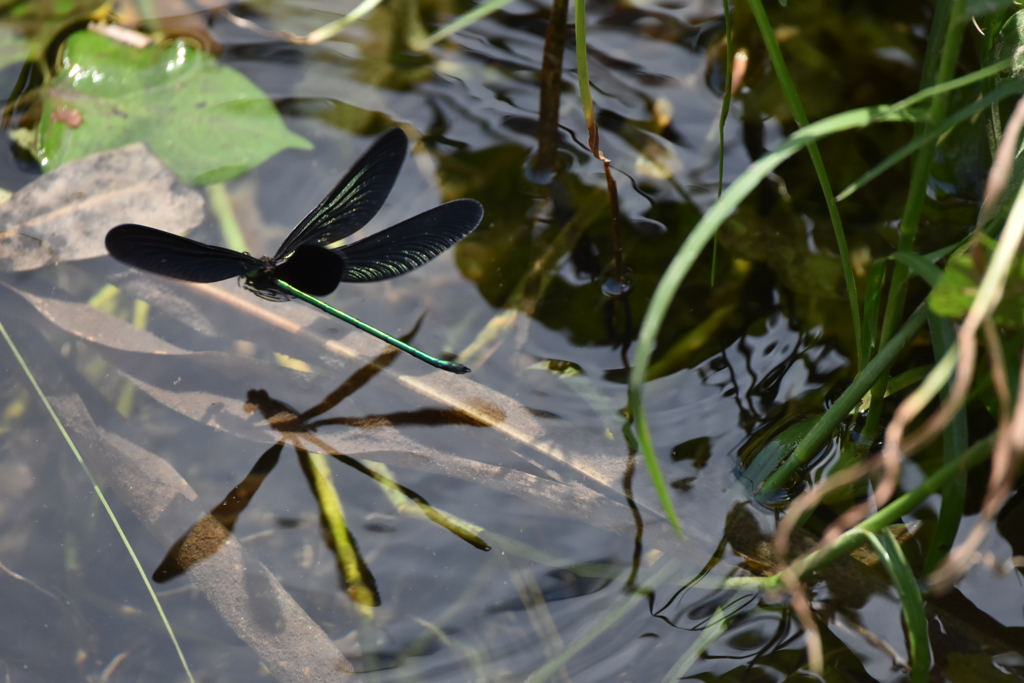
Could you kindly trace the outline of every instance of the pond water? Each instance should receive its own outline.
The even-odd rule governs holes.
[[[476,233],[430,264],[396,280],[340,287],[328,302],[431,353],[457,353],[473,370],[466,378],[439,373],[301,304],[261,302],[231,282],[200,288],[127,269],[105,256],[2,276],[0,319],[68,434],[66,439],[6,343],[0,350],[0,670],[9,681],[182,681],[187,676],[144,583],[70,446],[72,441],[89,463],[145,574],[159,573],[172,546],[205,511],[219,509],[235,535],[188,572],[172,568],[154,587],[196,680],[340,680],[341,654],[364,681],[570,681],[769,680],[809,677],[801,628],[783,597],[716,589],[720,578],[749,570],[775,526],[776,510],[753,502],[741,476],[748,442],[824,409],[854,370],[844,295],[825,209],[804,159],[768,181],[722,233],[714,282],[709,248],[674,303],[646,395],[653,436],[686,537],[678,540],[666,520],[623,415],[632,342],[653,288],[684,236],[717,195],[723,44],[722,7],[699,2],[595,3],[588,7],[588,50],[602,146],[617,182],[628,292],[617,297],[613,231],[602,164],[588,152],[570,36],[559,116],[558,171],[546,185],[533,169],[547,7],[519,0],[421,55],[401,47],[401,36],[437,26],[467,7],[395,2],[318,46],[299,46],[259,35],[210,10],[181,20],[271,97],[291,129],[313,143],[313,150],[288,149],[226,186],[251,253],[269,253],[383,130],[398,124],[412,137],[411,154],[372,232],[459,196],[480,200],[486,214]],[[912,93],[929,16],[920,4],[894,3],[886,9],[808,3],[787,16],[797,46],[834,50],[794,64],[813,116]],[[896,596],[872,569],[848,579],[824,576],[814,586],[816,604],[830,616],[825,642],[829,678],[886,681],[903,679],[907,655]],[[746,87],[723,128],[725,185],[791,128],[754,48]],[[344,456],[327,460],[362,579],[344,575],[312,488],[318,450]],[[230,8],[269,29],[304,32],[335,17],[337,7],[281,2]],[[878,254],[891,236],[892,211],[882,188],[850,211],[851,245]],[[971,575],[957,596],[974,604],[936,604],[936,620],[983,621],[987,575]],[[964,669],[993,641],[1011,642],[1022,615],[1016,606],[999,626],[945,658]],[[11,144],[0,154],[0,185],[16,191],[38,176],[38,168]],[[902,134],[887,132],[836,141],[825,156],[856,150],[853,167]],[[729,630],[687,668],[680,663],[721,609],[732,615]],[[870,55],[832,37],[878,21]],[[217,219],[209,209],[193,238],[222,244]],[[736,17],[739,47],[755,47],[749,15]],[[306,415],[301,424],[267,425],[284,411]],[[1004,579],[998,588],[1020,598],[1020,583]],[[838,437],[816,463],[834,461]],[[838,76],[857,57],[862,70]]]

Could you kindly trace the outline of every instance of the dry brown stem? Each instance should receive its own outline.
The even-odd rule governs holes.
[[[822,638],[812,609],[804,587],[794,572],[789,568],[782,572],[781,579],[791,593],[793,602],[793,608],[803,628],[808,656],[808,668],[819,676],[824,674],[824,660]]]

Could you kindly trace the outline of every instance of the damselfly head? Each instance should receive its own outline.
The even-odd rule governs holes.
[[[240,286],[262,299],[274,302],[282,302],[291,300],[293,297],[276,287],[273,279],[266,270],[260,270],[250,274],[238,277]]]

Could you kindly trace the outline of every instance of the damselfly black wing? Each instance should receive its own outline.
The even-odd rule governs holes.
[[[359,230],[377,214],[392,189],[405,157],[407,148],[407,138],[400,129],[395,128],[381,136],[359,159],[351,169],[313,211],[308,214],[288,236],[276,253],[275,258],[280,259],[292,253],[299,245],[306,244],[325,246],[341,240]]]
[[[343,282],[370,282],[393,278],[421,266],[462,239],[476,228],[483,216],[482,206],[473,199],[461,199],[452,201],[418,215],[383,231],[338,249],[345,259],[345,270],[341,277]]]
[[[220,247],[208,245],[174,234],[140,225],[124,224],[111,229],[107,234],[105,242],[108,251],[117,260],[134,267],[161,275],[194,282],[205,283],[221,281],[248,273],[266,266],[265,262],[251,256]]]

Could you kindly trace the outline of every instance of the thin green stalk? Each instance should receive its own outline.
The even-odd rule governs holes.
[[[442,527],[473,546],[483,550],[489,550],[490,546],[477,535],[483,529],[470,524],[454,516],[450,517],[441,511],[428,504],[423,498],[371,467],[365,466],[343,455],[333,454],[334,457],[351,466],[370,477],[381,486],[397,491],[406,498],[416,504],[423,516]],[[328,451],[330,447],[307,434],[306,439]]]
[[[471,25],[510,4],[514,0],[492,0],[476,7],[472,10],[456,18],[450,23],[423,40],[410,45],[411,50],[424,51],[453,34]]]
[[[486,531],[489,539],[493,533],[480,526],[452,514],[409,497],[408,492],[396,483],[393,474],[388,466],[380,462],[364,460],[363,465],[398,514],[420,517],[436,523],[460,538],[480,548],[488,549],[488,544],[479,536]]]
[[[679,520],[666,485],[664,476],[658,463],[645,413],[641,406],[642,397],[637,391],[637,397],[630,401],[633,408],[633,416],[635,421],[640,449],[644,456],[644,460],[662,506],[679,539],[685,539]]]
[[[889,529],[886,528],[875,533],[859,530],[853,532],[871,545],[880,558],[882,564],[890,575],[901,603],[908,637],[912,683],[926,683],[931,666],[931,651],[928,634],[928,623],[925,614],[922,596],[915,577],[899,544]]]
[[[912,252],[920,219],[926,198],[926,192],[935,151],[936,141],[932,139],[921,147],[914,159],[909,190],[900,226],[898,251]],[[966,21],[966,0],[951,0],[948,15],[943,12],[936,12],[936,22],[945,15],[950,19],[944,26],[933,24],[932,35],[941,33],[945,36],[934,81],[940,85],[950,80],[954,74],[962,40],[963,28]],[[881,342],[885,343],[902,317],[905,304],[908,269],[902,262],[897,261],[894,266],[889,295],[881,332]],[[872,391],[872,401],[864,431],[872,439],[879,431],[887,377],[882,376]],[[922,126],[934,127],[945,118],[949,97],[943,92],[931,100],[927,118]]]
[[[732,100],[733,56],[732,27],[732,15],[728,0],[722,0],[726,45],[724,81],[725,85],[719,120],[719,152],[718,175],[718,191],[717,196],[721,197],[724,187],[724,159],[725,151],[724,132]],[[714,288],[717,269],[718,245],[717,232],[713,242],[710,285]]]
[[[933,366],[929,365],[922,365],[911,369],[891,378],[888,383],[886,398],[907,388],[918,385],[927,377]],[[933,315],[929,312],[929,324]]]
[[[944,25],[933,26],[932,30],[945,28],[945,35],[940,50],[940,55],[934,81],[930,82],[922,81],[922,86],[943,83],[954,77],[960,56],[964,30],[970,20],[967,0],[942,0],[936,4],[948,5],[948,17]],[[948,97],[936,97],[931,103],[929,125],[933,125],[944,118],[948,104]],[[938,18],[941,10],[936,10],[936,17]]]
[[[922,570],[924,574],[929,574],[952,547],[963,516],[966,494],[967,481],[965,477],[951,478],[943,487],[940,510],[935,531],[930,542]],[[968,443],[967,419],[965,409],[960,409],[943,432],[943,459],[945,463],[952,463],[967,449]],[[956,333],[951,320],[929,313],[929,322],[935,358],[941,358],[956,342]],[[941,391],[943,402],[948,401],[951,383],[947,383]]]
[[[897,163],[959,124],[973,117],[982,110],[989,109],[1008,96],[1024,91],[1024,83],[1019,79],[1011,79],[989,92],[984,97],[969,104],[933,127],[919,133],[911,140],[852,182],[837,195],[836,201],[842,201],[853,194]]]
[[[928,309],[926,304],[922,303],[903,326],[856,377],[850,385],[808,433],[781,466],[767,478],[762,488],[763,494],[769,495],[774,491],[782,488],[799,467],[807,463],[837,426],[844,420],[877,380],[888,368],[907,342],[916,334],[927,318]]]
[[[913,274],[917,275],[923,279],[932,289],[936,286],[943,272],[935,263],[926,256],[921,255],[914,252],[895,252],[889,259],[903,262]]]
[[[936,78],[939,71],[940,59],[943,53],[942,48],[943,43],[936,40],[928,40],[922,62],[921,75],[919,83],[920,88],[933,86],[941,82]],[[944,32],[949,25],[952,8],[954,0],[937,0],[934,7],[930,35],[937,35]]]
[[[877,336],[881,305],[887,263],[884,259],[873,262],[869,270],[865,292],[864,317],[864,325],[861,357],[870,359],[876,348]]]
[[[614,263],[614,277],[620,283],[625,282],[625,267],[623,255],[617,186],[611,171],[611,161],[600,151],[599,131],[590,90],[587,53],[586,24],[586,5],[584,0],[576,0],[575,7],[576,54],[581,101],[588,130],[588,145],[594,157],[602,162],[610,205]],[[622,308],[621,296],[614,296],[616,314],[614,318],[618,319]],[[627,330],[632,326],[627,322]]]
[[[102,491],[81,454],[60,420],[10,336],[0,320],[0,332],[45,408],[62,436],[83,470],[139,573],[147,589],[181,662],[190,683],[196,683],[183,652],[147,574]]]
[[[314,45],[334,37],[350,25],[368,14],[379,5],[382,0],[362,0],[359,4],[344,16],[317,29],[310,33],[301,40],[302,44]]]
[[[940,491],[944,485],[954,477],[965,476],[967,471],[989,459],[996,435],[992,433],[976,442],[956,459],[946,463],[915,488],[891,502],[881,510],[854,527],[871,531],[878,531],[897,522],[905,515],[911,512],[928,497]]]
[[[210,207],[221,227],[222,236],[227,247],[233,250],[246,253],[249,249],[236,217],[231,200],[223,183],[217,183],[207,186],[206,190]]]
[[[861,356],[862,340],[860,309],[855,276],[838,208],[822,157],[816,143],[812,141],[808,145],[808,150],[824,196],[833,228],[848,294],[857,358],[857,368],[861,369],[867,360]],[[794,118],[801,128],[805,127],[810,123],[789,72],[764,8],[760,0],[749,0],[749,5],[769,54],[775,73]]]
[[[575,21],[577,70],[581,104],[589,131],[594,120],[593,102],[589,84],[589,75],[586,44],[586,5],[585,0],[576,0],[574,4],[574,13]]]

